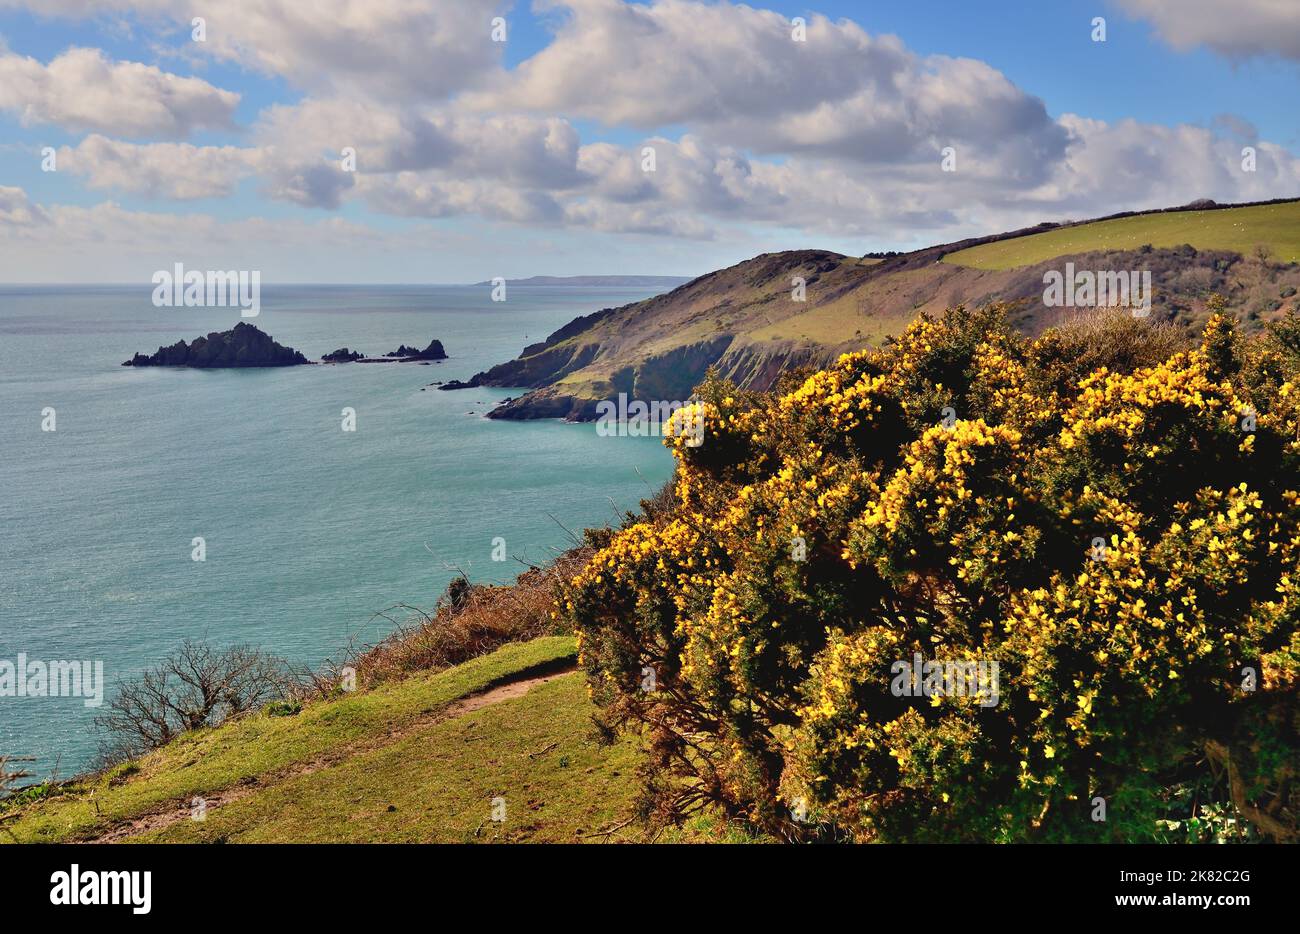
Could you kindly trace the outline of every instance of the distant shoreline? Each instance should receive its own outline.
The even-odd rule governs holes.
[[[681,276],[535,276],[521,279],[504,279],[506,285],[574,287],[674,287],[692,281],[697,277]],[[495,284],[491,279],[472,284],[476,286],[489,286]]]
[[[524,279],[505,279],[508,286],[636,288],[673,287],[692,281],[697,276],[578,276],[570,277],[537,276]],[[268,291],[279,289],[363,290],[386,289],[442,289],[491,287],[492,280],[478,282],[324,282],[289,281],[265,284],[264,289]],[[38,289],[43,290],[124,290],[144,288],[148,291],[151,287],[146,278],[143,285],[136,281],[90,282],[0,282],[0,290]]]

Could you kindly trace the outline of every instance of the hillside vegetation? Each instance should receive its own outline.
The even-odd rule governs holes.
[[[700,401],[673,418],[669,441],[678,460],[676,504],[610,535],[566,594],[564,616],[579,632],[583,662],[606,724],[646,737],[651,747],[643,779],[647,811],[669,824],[711,807],[782,837],[895,842],[1119,842],[1300,837],[1300,578],[1300,319],[1290,317],[1264,336],[1243,340],[1231,318],[1215,312],[1195,345],[1172,326],[1152,326],[1121,311],[1025,339],[1012,329],[1002,307],[922,317],[882,350],[845,354],[833,366],[767,394],[748,393],[716,378],[700,387]]]
[[[1206,301],[1215,292],[1250,331],[1296,307],[1300,283],[1300,202],[1198,211],[1169,211],[1057,228],[1044,232],[1025,231],[943,245],[881,259],[810,250],[766,254],[699,278],[661,296],[578,318],[512,360],[473,376],[467,384],[528,389],[491,412],[491,417],[594,419],[598,402],[620,396],[647,401],[685,401],[710,367],[743,389],[770,390],[782,373],[798,367],[829,367],[841,353],[877,346],[924,313],[936,314],[960,304],[1010,303],[1010,322],[1023,333],[1036,335],[1070,314],[1043,304],[1044,274],[1071,262],[1085,270],[1149,270],[1154,294],[1152,317],[1198,330],[1208,318]]]
[[[8,842],[109,841],[334,842],[455,842],[596,840],[632,816],[637,745],[629,740],[605,747],[591,734],[591,708],[581,674],[574,671],[574,639],[562,635],[511,645],[439,673],[420,673],[309,705],[289,716],[264,712],[187,734],[155,752],[85,780],[45,788],[43,794],[1,810],[0,839]],[[504,799],[504,821],[492,820],[495,798]],[[196,799],[203,801],[204,820],[194,820]]]
[[[1001,270],[1033,265],[1058,257],[1101,251],[1135,250],[1145,244],[1157,247],[1175,247],[1187,243],[1198,250],[1227,251],[1249,256],[1260,244],[1270,249],[1275,260],[1282,263],[1300,262],[1300,201],[1227,209],[1151,213],[1063,227],[1044,232],[1012,238],[949,253],[944,258],[944,262],[976,268]]]

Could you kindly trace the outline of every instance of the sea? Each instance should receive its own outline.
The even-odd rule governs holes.
[[[150,287],[0,287],[0,676],[6,661],[103,663],[104,708],[91,698],[22,696],[0,677],[0,755],[36,757],[27,767],[39,777],[75,775],[95,765],[101,734],[95,722],[118,688],[188,639],[255,646],[313,668],[340,657],[346,646],[372,644],[391,632],[401,604],[430,609],[453,576],[462,572],[475,582],[504,583],[565,549],[583,528],[616,523],[670,478],[673,460],[657,438],[600,437],[592,424],[493,421],[484,414],[518,388],[438,391],[431,382],[461,379],[515,356],[576,316],[648,297],[654,289],[511,285],[505,302],[493,302],[490,286],[264,287],[255,326],[313,359],[343,346],[374,356],[440,339],[450,359],[436,363],[352,364],[233,370],[122,367],[122,360],[244,321],[238,308],[157,308]]]

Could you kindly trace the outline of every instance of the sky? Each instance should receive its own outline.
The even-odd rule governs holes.
[[[913,248],[1035,224],[1212,199],[1225,202],[1300,196],[1300,0],[1071,0],[734,3],[685,0],[535,0],[0,0],[0,283],[148,283],[157,269],[257,270],[265,283],[452,283],[536,275],[701,274],[769,251],[816,247],[852,254]]]

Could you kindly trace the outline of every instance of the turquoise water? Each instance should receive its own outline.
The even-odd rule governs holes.
[[[127,368],[118,365],[134,353],[234,325],[238,309],[157,309],[147,288],[0,288],[0,659],[103,660],[108,692],[187,638],[256,644],[301,664],[318,665],[354,640],[373,642],[391,627],[373,614],[400,602],[429,608],[459,567],[475,581],[509,581],[522,566],[491,561],[494,537],[504,537],[509,554],[539,563],[566,547],[569,530],[613,522],[615,510],[630,510],[671,475],[671,458],[654,438],[599,438],[592,425],[498,422],[481,415],[512,390],[420,391],[433,380],[460,379],[509,358],[575,316],[647,296],[648,291],[512,286],[506,303],[492,303],[487,287],[264,288],[258,327],[313,359],[344,345],[373,355],[439,338],[451,358],[437,364],[375,364],[232,371]],[[38,772],[71,775],[91,763],[98,744],[91,710],[78,698],[0,697],[0,753],[36,755]],[[340,430],[344,406],[358,413],[355,434]],[[57,430],[41,431],[43,408],[55,408]],[[206,562],[191,560],[191,541],[206,539]]]

